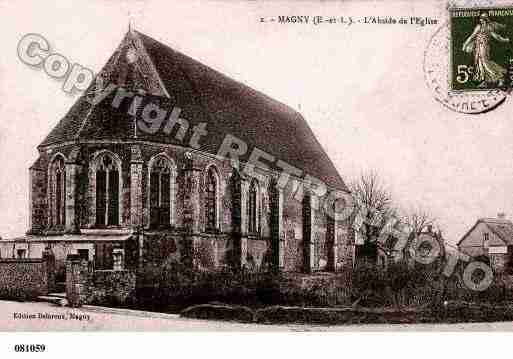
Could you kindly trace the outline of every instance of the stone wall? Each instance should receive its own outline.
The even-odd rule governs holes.
[[[66,263],[66,294],[71,307],[78,307],[85,304],[107,305],[124,304],[134,293],[136,285],[136,276],[135,272],[128,270],[94,270],[91,263],[81,259],[77,256],[70,256]]]
[[[168,232],[164,231],[160,232],[155,231],[153,232],[147,232],[141,235],[142,241],[142,264],[150,264],[159,266],[171,262],[177,262],[186,263],[191,260],[194,260],[196,267],[202,270],[213,270],[231,266],[233,258],[233,242],[229,236],[221,234],[217,235],[205,235],[195,236],[192,238],[178,231],[172,232]]]
[[[247,264],[247,269],[254,272],[262,270],[266,270],[270,264],[270,244],[269,240],[257,239],[248,239],[247,246],[247,256],[246,260]]]
[[[195,240],[195,252],[194,254],[198,268],[206,270],[218,269],[232,266],[233,256],[233,241],[221,236],[210,236],[208,237],[202,237]]]
[[[283,258],[283,270],[287,272],[298,272],[302,271],[304,267],[303,244],[303,218],[302,203],[293,198],[294,193],[291,191],[286,191],[283,197],[283,218],[282,216],[283,226],[282,233],[280,237],[282,242]]]
[[[0,298],[5,299],[20,299],[24,300],[36,298],[38,296],[48,294],[49,290],[49,269],[45,260],[41,259],[0,259]]]
[[[351,226],[350,219],[345,220],[337,221],[336,246],[336,271],[345,271],[352,270],[354,263],[354,245],[355,247],[354,238],[354,231]]]
[[[50,163],[58,156],[62,156],[66,160],[67,160],[74,146],[72,145],[63,145],[50,151],[40,152],[39,157],[29,169],[29,225],[28,234],[40,234],[47,230],[54,230],[49,225],[49,219],[48,182],[48,172]]]
[[[55,268],[58,281],[63,281],[65,274],[65,265],[66,259],[69,254],[76,254],[78,250],[88,250],[89,254],[89,260],[93,260],[97,253],[97,246],[104,247],[110,245],[110,252],[112,252],[112,246],[120,242],[111,242],[103,241],[96,244],[92,241],[54,241],[50,236],[48,241],[39,240],[31,240],[29,236],[28,239],[23,241],[14,241],[8,240],[0,241],[0,254],[1,258],[17,258],[17,250],[24,250],[26,258],[37,259],[42,258],[46,247],[50,247],[55,257]],[[108,269],[101,266],[99,267],[102,269]]]
[[[143,242],[141,254],[142,254],[142,263],[152,263],[157,265],[161,265],[168,261],[181,261],[184,250],[183,237],[182,235],[164,232],[148,232],[141,235]]]
[[[83,260],[82,261],[78,255],[69,255],[66,264],[66,280],[65,284],[66,294],[70,307],[78,307],[84,304],[87,304],[87,300],[89,293],[93,272],[92,267],[88,261]]]

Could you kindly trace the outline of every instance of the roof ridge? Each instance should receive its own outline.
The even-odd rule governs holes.
[[[167,98],[171,98],[170,94],[163,81],[161,75],[158,70],[147,51],[142,40],[139,37],[139,33],[136,31],[129,31],[129,35],[132,36],[133,42],[137,50],[142,52],[144,59],[148,61],[148,65],[150,66],[152,71],[157,75],[157,80],[159,84]]]
[[[502,233],[492,226],[485,222],[486,226],[498,237],[502,240],[502,241],[507,243],[507,238],[504,237],[503,233]]]
[[[90,86],[91,89],[96,88],[95,94],[92,96],[95,96],[98,89],[97,87],[98,83],[98,77],[100,77],[104,70],[108,71],[107,67],[112,64],[116,63],[121,55],[122,46],[128,36],[126,34],[125,36],[113,54],[109,58],[106,63],[93,79],[93,81]],[[75,136],[74,135],[75,139],[79,139],[81,133],[85,127],[94,108],[97,105],[91,102],[86,98],[91,94],[88,88],[83,95],[82,95],[90,105],[90,107],[87,113],[84,117],[84,119]],[[105,85],[108,86],[108,80]],[[102,89],[103,91],[106,87]]]
[[[233,78],[210,66],[180,51],[175,49],[164,43],[150,36],[136,30],[132,30],[139,35],[141,35],[155,42],[173,52],[178,55],[186,58],[193,61],[199,65],[209,70],[214,72],[218,75],[229,81],[234,82],[242,86],[244,91],[248,91],[255,95],[260,96],[272,102],[276,105],[278,105],[289,111],[294,113],[302,117],[301,113],[287,104],[268,95],[263,92],[252,87],[251,86]],[[180,69],[183,74],[184,72],[179,63],[177,65]],[[189,78],[187,78],[188,82],[191,82]]]
[[[509,223],[513,224],[513,222],[509,219],[504,218],[504,219],[499,218],[487,217],[483,217],[478,219],[479,221],[488,222],[494,222]]]

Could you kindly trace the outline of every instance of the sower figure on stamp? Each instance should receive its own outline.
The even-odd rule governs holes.
[[[469,53],[473,53],[475,66],[473,79],[479,83],[478,87],[485,87],[489,84],[497,83],[499,86],[503,85],[505,76],[507,71],[501,66],[490,59],[490,38],[492,37],[498,41],[506,43],[511,40],[498,34],[494,31],[505,28],[505,25],[491,21],[485,12],[480,15],[479,23],[475,28],[473,32],[466,40],[463,45],[463,51]]]

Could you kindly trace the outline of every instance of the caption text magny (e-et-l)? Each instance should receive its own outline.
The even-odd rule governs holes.
[[[412,16],[365,16],[361,17],[347,16],[323,16],[317,15],[313,16],[305,15],[295,15],[291,16],[283,15],[278,16],[260,17],[260,23],[292,24],[320,25],[325,24],[337,24],[350,26],[354,24],[379,25],[414,25],[418,26],[433,25],[439,24],[439,22],[436,18]]]

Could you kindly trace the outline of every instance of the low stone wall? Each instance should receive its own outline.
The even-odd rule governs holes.
[[[43,259],[0,259],[0,298],[5,299],[15,299],[26,300],[35,298],[38,296],[48,294],[49,288],[49,276],[47,262]]]
[[[136,276],[135,272],[127,270],[99,270],[95,271],[89,262],[74,257],[67,261],[66,270],[66,292],[69,303],[73,307],[77,307],[86,304],[108,305],[117,304],[125,304],[135,290],[136,284]]]

